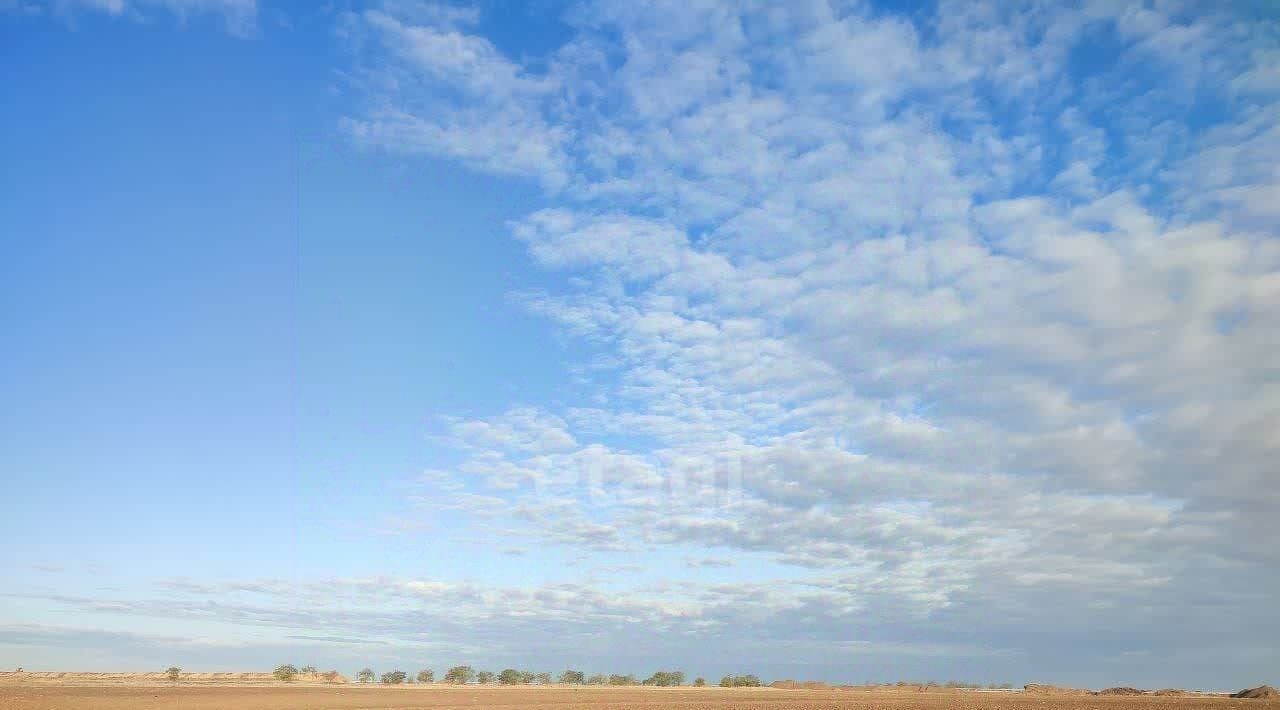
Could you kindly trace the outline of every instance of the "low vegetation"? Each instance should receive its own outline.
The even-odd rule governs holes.
[[[273,676],[278,680],[286,682],[291,682],[299,675],[299,670],[291,664],[285,664],[277,667],[273,672]]]

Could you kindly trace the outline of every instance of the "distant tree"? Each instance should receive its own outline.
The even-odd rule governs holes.
[[[329,670],[322,674],[323,679],[328,683],[334,683],[338,680],[339,675],[338,671],[334,670]]]
[[[692,684],[696,687],[705,687],[707,683],[706,682],[705,678],[701,677],[697,677]]]
[[[747,674],[745,675],[731,675],[723,677],[719,684],[722,687],[760,687],[762,683],[759,678],[754,675]]]
[[[540,672],[534,675],[533,682],[543,685],[550,684],[552,681],[552,675],[548,672]]]
[[[295,679],[299,672],[297,668],[290,664],[286,664],[277,667],[273,672],[273,676],[280,681],[290,682]]]
[[[418,683],[434,683],[434,671],[431,669],[422,669],[416,675],[416,679]]]
[[[182,670],[180,667],[173,666],[166,669],[165,674],[169,681],[176,683],[179,681]]]
[[[300,673],[305,674],[316,674],[317,670],[315,666],[308,665],[301,668]]]
[[[608,683],[609,685],[618,686],[630,686],[637,685],[638,681],[634,675],[623,675],[613,674],[615,675],[610,675]]]
[[[357,682],[362,683],[372,683],[375,679],[375,674],[373,670],[366,667],[358,672],[357,677]]]
[[[532,684],[536,678],[536,674],[531,671],[520,671],[520,683],[525,684]]]
[[[507,668],[499,672],[498,677],[498,682],[503,685],[515,685],[521,683],[521,673],[517,669]]]
[[[560,674],[558,681],[563,684],[579,685],[585,683],[585,674],[581,671],[573,670],[569,669]]]
[[[681,671],[657,671],[643,682],[644,685],[664,687],[678,686],[683,684],[686,675]]]
[[[404,683],[408,677],[406,672],[399,670],[394,670],[382,674],[380,679],[382,684],[387,684],[391,685]]]
[[[471,666],[456,666],[449,669],[446,673],[444,677],[445,682],[456,684],[465,684],[469,683],[474,679],[475,673]]]
[[[481,684],[490,684],[494,682],[495,678],[495,674],[490,671],[479,671],[476,675],[477,682]]]
[[[590,685],[606,685],[609,679],[603,674],[594,674],[587,678],[586,684]]]

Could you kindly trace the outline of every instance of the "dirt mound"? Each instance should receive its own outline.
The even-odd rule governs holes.
[[[775,688],[798,690],[796,689],[815,690],[826,689],[830,687],[827,683],[818,681],[797,681],[788,679],[775,681],[769,685]]]
[[[1231,695],[1232,698],[1265,699],[1273,699],[1280,698],[1280,692],[1275,688],[1268,685],[1264,685],[1255,688],[1242,690]]]
[[[1067,688],[1044,684],[1032,683],[1024,686],[1024,692],[1029,694],[1048,695],[1084,695],[1087,691],[1071,688]]]
[[[1140,695],[1144,695],[1146,691],[1130,687],[1113,687],[1102,690],[1097,693],[1099,695],[1121,695],[1125,696]]]

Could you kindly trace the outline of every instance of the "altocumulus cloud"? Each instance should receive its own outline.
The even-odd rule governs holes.
[[[800,658],[877,641],[888,653],[971,654],[977,649],[1017,659],[1092,656],[1062,672],[1107,677],[1097,667],[1124,657],[1128,673],[1174,681],[1195,655],[1223,654],[1241,677],[1274,664],[1276,623],[1270,591],[1279,588],[1277,534],[1280,386],[1274,349],[1280,328],[1280,257],[1275,206],[1280,195],[1280,65],[1275,20],[1201,6],[1082,3],[1071,7],[947,2],[904,16],[860,3],[582,3],[565,15],[574,35],[548,57],[504,57],[466,12],[407,12],[393,5],[344,16],[368,109],[344,121],[353,141],[390,152],[444,156],[481,170],[540,182],[549,205],[510,225],[537,264],[566,276],[563,289],[518,294],[523,303],[596,351],[597,397],[591,405],[520,409],[450,426],[466,464],[423,476],[419,502],[468,511],[476,530],[591,550],[618,549],[641,555],[704,547],[760,562],[758,578],[734,586],[675,583],[662,598],[681,599],[682,628],[714,645],[751,625]]]

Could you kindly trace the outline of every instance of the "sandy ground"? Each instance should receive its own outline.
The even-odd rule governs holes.
[[[948,708],[1010,710],[1117,710],[1213,708],[1217,709],[1280,710],[1280,701],[1236,700],[1220,697],[1120,697],[1074,696],[1050,697],[1026,694],[873,690],[813,690],[686,688],[449,687],[444,685],[395,687],[329,686],[178,686],[73,685],[13,683],[0,686],[0,710],[147,710],[158,709],[221,710],[294,710],[498,708],[551,708],[619,710],[669,708],[695,710],[942,710]]]

